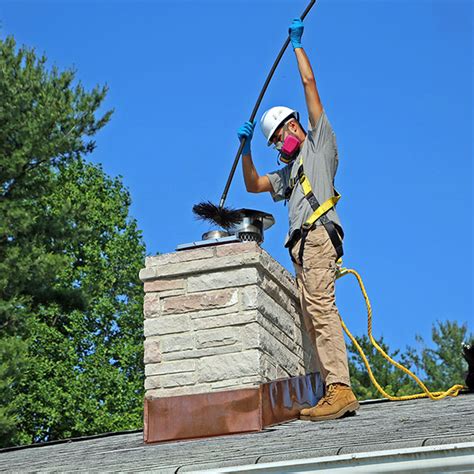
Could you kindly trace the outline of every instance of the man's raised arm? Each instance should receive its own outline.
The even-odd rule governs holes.
[[[297,59],[298,67],[303,85],[304,89],[309,118],[311,126],[314,127],[318,121],[323,109],[317,88],[314,74],[309,60],[301,44],[301,39],[304,29],[303,22],[299,19],[295,19],[290,26],[289,31],[290,39]]]
[[[238,130],[238,136],[241,141],[244,137],[246,140],[242,153],[242,162],[244,179],[247,191],[253,193],[268,192],[272,192],[273,188],[268,177],[266,176],[260,176],[256,170],[251,155],[251,150],[250,146],[255,124],[248,121]]]

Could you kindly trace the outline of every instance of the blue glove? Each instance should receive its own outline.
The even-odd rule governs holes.
[[[300,48],[302,47],[301,40],[304,28],[303,22],[298,18],[295,18],[289,28],[289,34],[293,49]]]
[[[250,154],[250,147],[253,134],[256,123],[254,120],[254,122],[246,121],[238,130],[237,134],[240,141],[245,138],[246,140],[244,146],[242,150],[242,155]]]

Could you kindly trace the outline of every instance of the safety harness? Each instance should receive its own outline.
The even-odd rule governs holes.
[[[342,228],[330,220],[327,216],[327,212],[337,204],[341,196],[334,187],[334,196],[333,196],[320,205],[316,197],[313,192],[310,181],[304,172],[303,159],[301,156],[296,177],[291,179],[288,187],[285,193],[285,198],[289,199],[298,181],[302,188],[305,197],[312,208],[313,212],[300,229],[295,232],[291,239],[289,244],[290,256],[293,262],[302,264],[305,242],[309,231],[313,229],[318,219],[325,228],[336,251],[337,256],[335,260],[339,260],[343,254],[343,246],[342,241],[344,234]],[[300,240],[301,240],[298,256],[299,262],[296,262],[291,252],[291,248]]]

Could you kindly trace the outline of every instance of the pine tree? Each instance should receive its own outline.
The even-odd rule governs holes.
[[[438,321],[433,324],[431,336],[433,343],[430,348],[420,335],[415,336],[419,347],[407,347],[406,358],[408,363],[412,365],[418,372],[422,373],[428,387],[434,391],[443,391],[455,384],[464,384],[467,370],[467,364],[462,355],[462,346],[463,342],[474,342],[474,335],[468,331],[467,323],[460,324],[455,321]]]
[[[432,326],[432,339],[431,348],[427,345],[422,337],[417,334],[416,339],[419,346],[415,348],[408,346],[403,354],[399,349],[392,351],[381,337],[378,343],[387,354],[413,372],[427,387],[431,391],[444,391],[456,384],[464,385],[468,365],[462,356],[462,342],[473,341],[473,335],[468,332],[467,323],[461,324],[455,321],[438,322]],[[355,337],[362,348],[367,357],[375,378],[386,392],[395,396],[408,395],[423,392],[412,378],[386,360],[373,346],[368,337],[364,335]],[[355,394],[362,400],[382,397],[371,381],[361,358],[354,344],[350,342],[348,346],[351,381]]]
[[[13,38],[0,42],[0,446],[21,444],[141,427],[143,389],[142,290],[138,275],[146,251],[135,221],[129,217],[130,196],[119,178],[112,179],[98,166],[86,163],[85,158],[96,147],[92,138],[109,120],[111,111],[96,117],[107,92],[105,86],[86,91],[75,79],[75,72],[46,68],[46,57],[38,58],[32,49],[17,48]]]
[[[398,369],[380,354],[372,344],[367,336],[363,335],[362,337],[354,336],[367,358],[375,379],[386,392],[394,396],[406,395],[416,393],[418,390],[412,380],[404,373]],[[355,394],[360,400],[382,398],[382,396],[370,379],[368,372],[358,351],[355,345],[351,342],[348,346],[349,358],[349,366],[351,377],[351,383]],[[400,355],[400,350],[391,350],[381,337],[377,342],[384,351],[393,359],[404,363],[404,357]]]

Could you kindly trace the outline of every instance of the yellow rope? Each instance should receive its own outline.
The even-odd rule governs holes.
[[[445,392],[431,392],[417,376],[405,367],[394,360],[382,349],[372,336],[372,312],[371,305],[360,275],[354,269],[339,268],[337,278],[341,277],[348,274],[352,274],[356,277],[365,300],[368,314],[368,335],[370,340],[376,349],[381,353],[383,357],[395,366],[414,379],[424,392],[419,394],[400,396],[393,396],[384,391],[373,375],[368,361],[362,349],[341,318],[341,323],[344,330],[356,347],[360,354],[368,371],[369,376],[372,382],[380,393],[387,399],[397,401],[424,398],[429,398],[433,400],[438,400],[450,396],[457,396],[462,389],[467,388],[459,384],[454,385]]]

